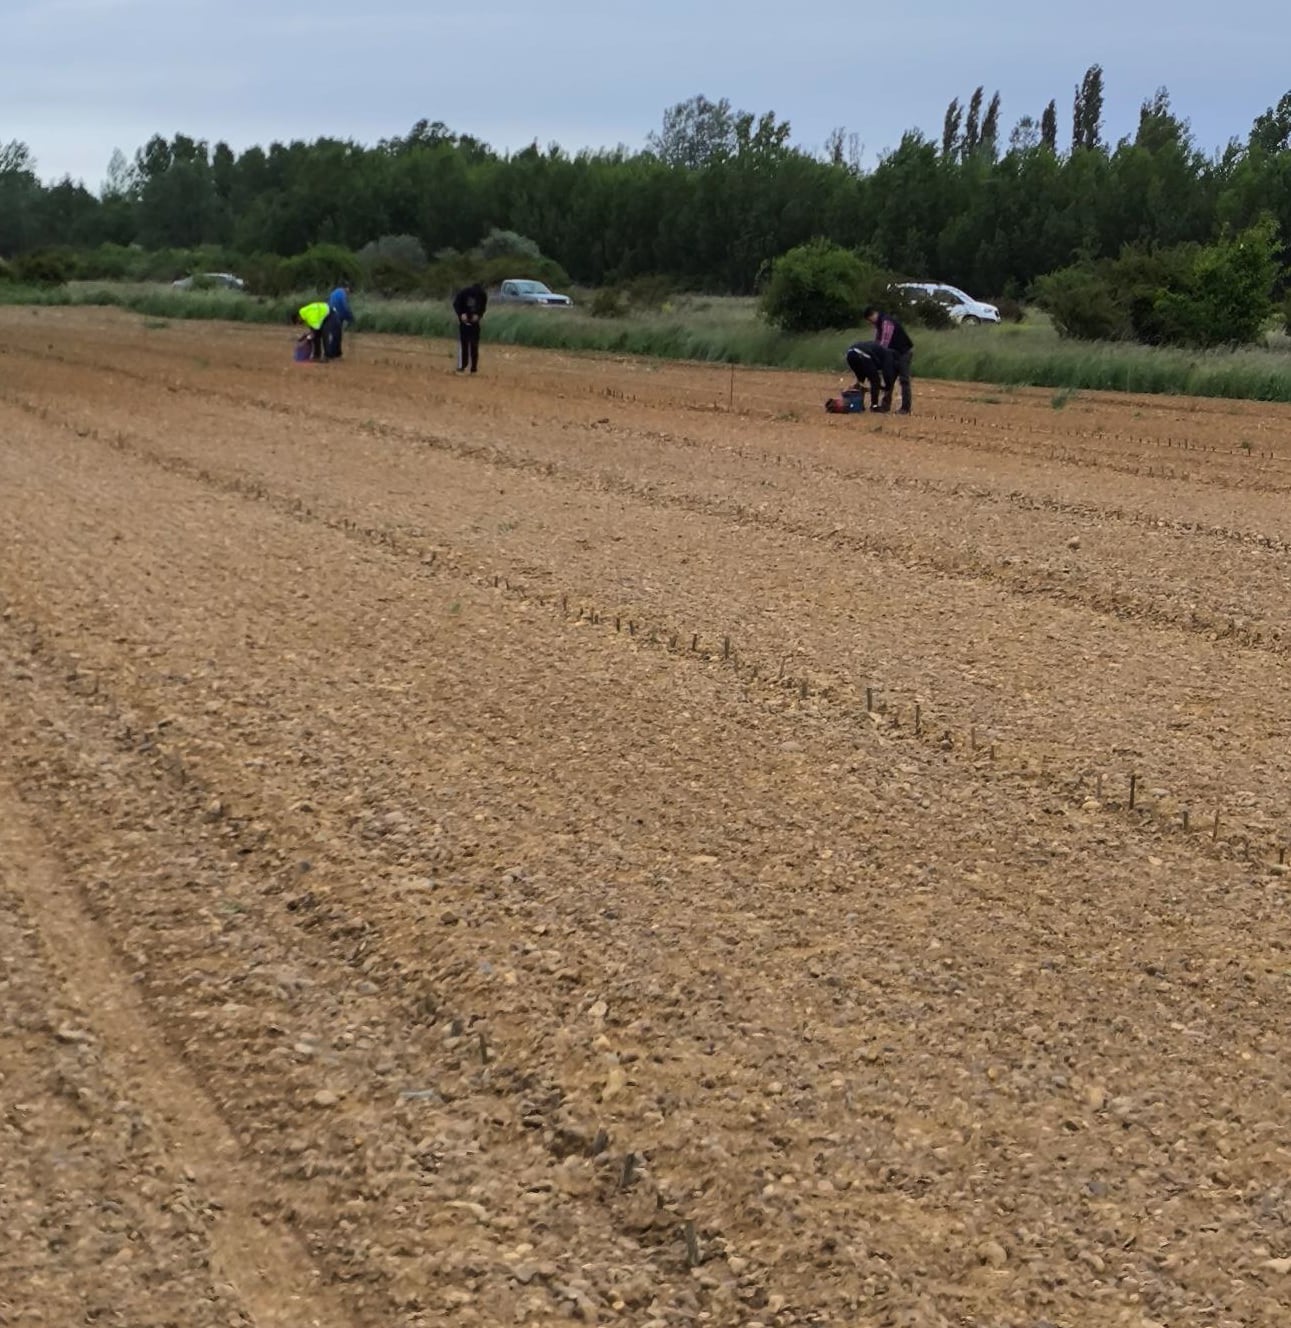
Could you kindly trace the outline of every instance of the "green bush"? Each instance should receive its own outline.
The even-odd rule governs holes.
[[[0,282],[13,282],[14,278],[14,274],[10,264],[0,257]]]
[[[76,261],[76,276],[83,280],[137,280],[143,252],[123,245],[107,243],[78,254]]]
[[[616,287],[603,287],[596,290],[589,307],[590,316],[597,318],[616,318],[624,316],[628,313],[624,292]]]
[[[287,260],[287,269],[290,274],[293,289],[306,290],[330,289],[338,282],[345,281],[358,284],[361,276],[361,270],[356,256],[348,249],[338,245],[323,244],[313,246],[301,254]]]
[[[661,309],[675,292],[675,283],[667,276],[655,274],[635,277],[626,285],[626,297],[634,308],[653,311]]]
[[[1284,333],[1291,337],[1291,289],[1288,289],[1284,294],[1282,303],[1280,309],[1280,316]]]
[[[291,292],[294,287],[293,273],[287,260],[271,254],[257,254],[241,260],[237,266],[238,273],[243,279],[249,292],[258,296],[281,297]]]
[[[1035,295],[1040,306],[1048,313],[1061,337],[1080,340],[1117,340],[1127,338],[1131,332],[1128,313],[1103,272],[1086,264],[1064,268],[1039,279],[1035,284]]]
[[[538,280],[558,291],[570,284],[568,273],[557,261],[544,257],[518,259],[513,254],[489,259],[472,266],[472,276],[490,289],[508,279],[516,278]]]
[[[52,250],[43,250],[21,256],[14,263],[14,277],[18,283],[36,287],[56,287],[65,285],[73,274],[73,262],[67,254]]]
[[[419,293],[424,287],[425,265],[420,269],[393,257],[379,256],[370,261],[364,268],[363,289],[387,296]]]
[[[1176,344],[1204,347],[1248,345],[1260,339],[1274,309],[1272,290],[1279,275],[1277,227],[1266,220],[1241,233],[1195,252],[1188,281],[1182,290],[1163,290],[1157,301],[1157,313],[1169,332],[1166,339]]]
[[[999,311],[1002,321],[1020,324],[1026,320],[1026,310],[1022,302],[1011,296],[1003,296],[991,301]]]
[[[925,297],[916,299],[908,305],[907,319],[915,324],[931,330],[943,330],[954,326],[948,307],[935,299]],[[895,308],[891,296],[885,306],[885,311]]]
[[[761,310],[770,323],[786,332],[808,332],[847,327],[856,323],[867,300],[867,291],[872,284],[873,270],[853,253],[822,238],[790,250],[772,264],[761,298]]]
[[[366,274],[378,262],[390,263],[420,271],[426,268],[428,261],[424,247],[417,237],[405,234],[383,236],[363,246],[355,256]]]
[[[486,260],[502,258],[510,258],[530,262],[542,259],[540,248],[536,242],[513,231],[492,228],[479,244],[478,249],[480,257]]]
[[[1131,338],[1148,345],[1206,348],[1245,345],[1259,340],[1274,311],[1272,292],[1279,275],[1277,228],[1270,220],[1208,246],[1186,244],[1154,251],[1128,247],[1115,260],[1069,267],[1037,280],[1036,295],[1062,335],[1087,340]]]

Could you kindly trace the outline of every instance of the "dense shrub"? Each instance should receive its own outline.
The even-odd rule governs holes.
[[[542,257],[539,245],[534,241],[513,231],[492,228],[478,246],[480,256],[486,260],[507,257],[525,260],[537,260]]]
[[[1002,296],[991,301],[1000,312],[1001,321],[1020,324],[1026,320],[1026,309],[1022,302],[1011,296]]]
[[[1035,295],[1038,303],[1050,316],[1057,331],[1064,337],[1081,340],[1111,340],[1127,338],[1131,333],[1128,312],[1104,274],[1090,266],[1075,265],[1059,270],[1039,279],[1035,284]]]
[[[73,261],[68,255],[54,250],[43,250],[21,256],[14,262],[14,276],[20,284],[41,287],[54,287],[66,284],[73,274]]]
[[[634,308],[646,310],[660,310],[675,292],[675,284],[672,279],[664,275],[655,274],[635,277],[627,283],[625,290],[627,299]]]
[[[595,318],[611,318],[622,317],[628,312],[625,294],[619,287],[601,287],[594,294],[590,304],[590,313]]]
[[[1196,251],[1186,288],[1162,291],[1157,303],[1157,314],[1170,329],[1174,343],[1200,346],[1245,345],[1258,340],[1274,311],[1272,291],[1279,274],[1277,229],[1270,220]]]
[[[902,293],[898,290],[893,290],[889,295],[884,308],[899,317],[903,311],[907,321],[931,330],[941,330],[950,328],[953,324],[949,308],[939,301],[931,298],[918,298],[908,303],[900,297]]]
[[[425,266],[418,268],[394,258],[378,257],[364,266],[363,289],[387,296],[419,294],[424,288]]]
[[[1154,251],[1127,247],[1117,259],[1066,268],[1036,281],[1036,295],[1062,335],[1088,340],[1130,337],[1146,344],[1206,347],[1249,344],[1259,339],[1274,310],[1272,292],[1279,275],[1277,227],[1266,221],[1208,247],[1190,244]]]
[[[77,255],[76,270],[78,278],[88,280],[139,280],[144,255],[143,251],[111,243],[106,243]]]
[[[570,284],[568,273],[557,261],[541,256],[535,259],[518,259],[514,254],[490,259],[472,266],[472,277],[491,289],[505,279],[520,278],[542,281],[558,292]]]
[[[417,237],[403,234],[383,236],[360,249],[356,257],[362,272],[362,284],[365,289],[385,295],[402,295],[422,292],[428,261],[424,248]]]
[[[292,291],[294,284],[293,274],[288,261],[271,254],[258,254],[242,260],[235,270],[244,279],[248,291],[259,296],[280,297]]]
[[[427,265],[427,256],[421,241],[415,236],[404,234],[383,236],[363,246],[356,255],[359,264],[366,271],[380,260],[416,270],[423,270]]]
[[[787,332],[810,332],[851,326],[857,322],[872,282],[872,269],[853,253],[822,238],[790,250],[772,264],[761,298],[762,313],[773,325]]]
[[[360,282],[361,271],[357,258],[351,251],[339,245],[320,244],[286,261],[293,288],[304,291],[329,289],[339,281]]]

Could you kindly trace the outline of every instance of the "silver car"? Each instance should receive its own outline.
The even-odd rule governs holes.
[[[245,283],[241,278],[229,273],[218,273],[213,272],[192,275],[173,281],[172,288],[180,290],[191,290],[199,276],[202,285],[209,287],[241,291],[245,289]]]
[[[526,279],[509,279],[502,282],[498,294],[495,298],[497,302],[549,307],[569,308],[573,306],[573,300],[567,295],[555,293],[542,282]]]

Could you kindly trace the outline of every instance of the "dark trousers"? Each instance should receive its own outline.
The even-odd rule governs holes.
[[[478,367],[481,324],[477,321],[471,322],[459,321],[459,335],[458,372],[468,370],[472,373],[477,372]]]
[[[871,406],[878,406],[881,380],[879,368],[873,359],[857,350],[851,348],[846,355],[847,364],[854,374],[859,384],[868,384]],[[890,392],[890,385],[885,385],[888,392]]]
[[[895,355],[895,373],[901,389],[901,403],[900,410],[909,412],[912,408],[912,385],[911,380],[913,349],[903,353]],[[891,390],[889,386],[888,395],[890,401]]]
[[[339,326],[339,321],[330,313],[323,321],[318,329],[309,329],[309,334],[311,345],[312,359],[316,361],[331,357],[329,350],[334,329]]]
[[[324,355],[329,359],[342,358],[342,347],[343,323],[340,317],[332,313],[324,323]]]

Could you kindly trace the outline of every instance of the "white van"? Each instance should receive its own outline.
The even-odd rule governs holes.
[[[898,288],[916,295],[922,295],[945,306],[952,320],[959,325],[976,325],[986,323],[999,323],[1001,319],[999,311],[995,306],[974,299],[958,288],[942,283],[902,283]]]

